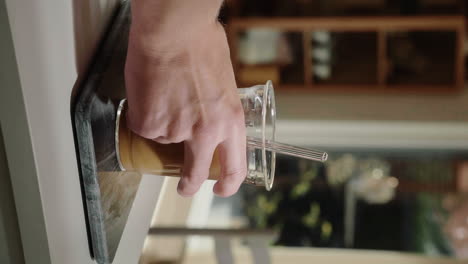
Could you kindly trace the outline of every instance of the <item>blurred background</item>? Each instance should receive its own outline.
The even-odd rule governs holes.
[[[278,155],[274,188],[270,192],[250,186],[243,186],[238,194],[228,199],[215,197],[211,193],[212,183],[206,183],[200,193],[191,200],[182,199],[172,192],[177,180],[166,180],[164,194],[153,220],[153,228],[161,228],[177,224],[184,227],[261,230],[272,235],[267,244],[278,250],[297,250],[295,256],[302,255],[308,264],[327,249],[357,249],[374,252],[402,252],[440,259],[468,259],[468,92],[465,85],[467,45],[466,38],[467,2],[460,0],[229,0],[223,8],[219,17],[227,29],[238,86],[246,87],[272,80],[275,87],[278,114],[277,139],[282,142],[329,151],[329,160],[323,164]],[[142,263],[208,261],[208,255],[213,256],[213,240],[208,237],[177,237],[151,236],[147,239]],[[234,248],[241,250],[246,244],[241,238]]]

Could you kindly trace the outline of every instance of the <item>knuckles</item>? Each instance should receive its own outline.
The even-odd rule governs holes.
[[[172,143],[178,143],[190,139],[194,136],[199,137],[208,137],[214,140],[221,140],[226,133],[230,131],[236,131],[244,127],[244,114],[242,108],[240,107],[236,108],[225,109],[223,112],[217,112],[209,113],[209,116],[204,118],[200,118],[196,123],[191,120],[178,120],[174,122],[156,118],[133,118],[129,116],[127,120],[128,127],[135,133],[142,137],[154,140],[165,144]]]
[[[160,127],[155,127],[151,121],[134,118],[133,118],[129,116],[127,118],[127,124],[128,128],[138,135],[144,138],[151,139],[153,139],[160,136],[161,132],[161,131]]]
[[[191,136],[191,132],[189,128],[185,129],[170,129],[169,127],[169,130],[166,137],[165,137],[169,144],[170,143],[179,143],[184,141],[190,138]]]

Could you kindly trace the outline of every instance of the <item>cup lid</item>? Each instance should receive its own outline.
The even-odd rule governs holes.
[[[267,81],[264,87],[264,96],[262,114],[262,125],[263,129],[262,142],[263,146],[262,151],[262,160],[263,166],[265,170],[264,177],[264,183],[265,187],[268,191],[272,188],[274,180],[276,163],[276,153],[266,149],[266,141],[275,141],[276,127],[276,109],[275,96],[273,86],[271,81]]]

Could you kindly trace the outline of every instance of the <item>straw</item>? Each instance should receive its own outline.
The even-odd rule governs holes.
[[[291,156],[322,162],[326,161],[329,155],[325,152],[317,150],[303,148],[290,145],[273,141],[265,140],[265,146],[263,144],[262,140],[258,138],[252,137],[248,137],[247,143],[249,147],[260,148],[266,147],[265,148],[266,150],[286,155]]]

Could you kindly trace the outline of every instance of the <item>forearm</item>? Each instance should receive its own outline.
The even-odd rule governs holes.
[[[169,39],[171,45],[174,45],[174,38],[178,39],[182,39],[194,32],[202,30],[206,27],[216,23],[219,10],[223,0],[132,0],[132,27],[131,34],[136,35],[139,39],[142,38],[154,43],[164,43],[165,39]]]

